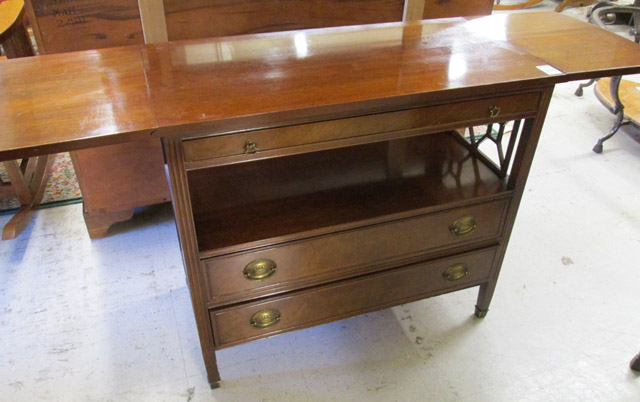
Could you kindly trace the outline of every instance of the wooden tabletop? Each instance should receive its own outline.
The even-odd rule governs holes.
[[[149,135],[156,126],[149,100],[139,46],[3,60],[0,63],[0,160],[104,145]]]
[[[246,125],[269,126],[276,119],[293,122],[374,112],[383,108],[401,108],[409,104],[441,102],[463,97],[492,94],[497,91],[547,85],[562,81],[610,74],[640,72],[640,46],[596,27],[553,12],[500,15],[469,19],[451,19],[289,32],[116,48],[0,61],[0,160],[123,142],[150,136],[242,128]]]
[[[500,36],[504,36],[508,42],[522,48],[530,54],[542,59],[563,72],[567,81],[637,73],[640,62],[640,48],[638,44],[591,24],[553,12],[534,12],[493,15],[491,19],[479,18],[475,20],[479,31],[484,31],[485,27]]]
[[[381,107],[401,107],[409,102],[427,103],[490,91],[537,86],[559,81],[562,77],[548,75],[536,67],[546,63],[504,42],[488,38],[465,35],[464,28],[469,22],[463,19],[446,19],[402,24],[398,23],[256,35],[149,45],[143,51],[150,94],[161,136],[183,131],[200,132],[233,128],[242,129],[244,124],[255,126],[267,126],[273,121],[295,123],[311,119],[340,117],[341,114],[374,112]],[[252,116],[241,121],[233,119],[242,116]]]

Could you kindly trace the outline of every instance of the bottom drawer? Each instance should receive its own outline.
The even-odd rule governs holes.
[[[496,249],[495,247],[395,269],[376,274],[291,293],[261,301],[228,308],[210,311],[216,347],[227,346],[280,333],[286,331],[302,328],[435,295],[479,284],[488,280]]]

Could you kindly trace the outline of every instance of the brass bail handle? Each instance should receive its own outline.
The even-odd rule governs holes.
[[[495,105],[491,105],[489,109],[489,113],[491,118],[495,118],[496,117],[500,114],[501,110],[500,106]]]
[[[461,279],[465,277],[468,273],[468,267],[464,264],[456,264],[449,267],[444,271],[443,276],[447,281],[456,281]]]
[[[465,236],[471,234],[475,230],[477,226],[477,222],[474,216],[464,216],[459,218],[452,222],[452,223],[449,227],[450,231],[456,236]]]
[[[265,309],[253,314],[250,320],[250,325],[255,328],[261,329],[270,327],[276,324],[280,321],[281,317],[280,311],[273,309]]]
[[[268,278],[276,272],[277,268],[275,261],[265,258],[261,258],[255,260],[251,262],[244,268],[243,273],[246,278],[250,280],[260,280]]]

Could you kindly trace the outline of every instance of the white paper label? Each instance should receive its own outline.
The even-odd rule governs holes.
[[[559,70],[550,65],[539,65],[541,66],[536,66],[537,68],[548,75],[556,75],[561,74],[563,73]]]

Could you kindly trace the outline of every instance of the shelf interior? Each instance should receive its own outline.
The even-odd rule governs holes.
[[[414,211],[501,193],[507,190],[507,180],[499,177],[464,147],[452,134],[447,132],[270,159],[189,171],[188,178],[196,232],[200,253],[210,253],[218,249],[241,248],[249,243],[275,241],[278,237],[305,233],[319,229],[374,219],[410,211]]]

